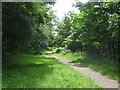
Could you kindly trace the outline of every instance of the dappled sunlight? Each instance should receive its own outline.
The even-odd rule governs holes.
[[[42,56],[38,55],[27,55],[23,54],[23,56],[21,55],[15,56],[11,56],[11,58],[9,58],[5,64],[10,65],[23,65],[36,64],[59,64],[61,63],[57,61],[53,58],[48,55],[40,55]],[[16,56],[17,60],[14,59]],[[10,61],[12,62],[9,62]]]
[[[61,64],[55,64],[59,62],[59,61],[55,59],[50,57],[49,55],[43,56],[42,54],[39,58],[39,56],[29,55],[23,55],[23,57],[21,53],[21,57],[18,58],[17,56],[13,58],[12,57],[12,61],[11,65],[8,64],[7,66],[3,68],[3,88],[19,88],[17,87],[22,88],[56,88],[68,88],[85,87],[101,87],[97,85],[83,75],[82,75],[78,72],[68,66]],[[16,61],[16,57],[19,61],[19,63],[17,62]],[[30,57],[30,58],[27,57],[31,56]],[[91,83],[91,85],[88,84]],[[15,64],[14,62],[15,60]],[[24,59],[21,59],[22,58]],[[85,83],[82,83],[83,82]]]
[[[111,77],[117,80],[120,80],[118,76],[118,64],[120,56],[119,53],[119,38],[118,32],[119,24],[118,26],[119,11],[118,13],[119,2],[101,2],[101,0],[97,0],[100,2],[88,2],[89,0],[58,0],[55,2],[27,2],[29,3],[23,2],[3,2],[1,6],[2,6],[2,32],[0,32],[2,36],[2,54],[3,84],[3,88],[48,88],[46,87],[53,88],[100,88],[100,86],[96,84],[92,81],[80,73],[74,70],[75,69],[80,67],[84,68],[85,67],[92,71],[95,70]],[[71,68],[76,67],[73,69]]]
[[[116,63],[108,62],[107,63],[104,61],[99,57],[99,58],[87,55],[82,54],[84,55],[75,55],[71,53],[72,54],[68,54],[64,55],[61,53],[57,54],[59,53],[54,54],[56,55],[67,60],[73,62],[71,63],[75,63],[81,66],[91,68],[93,70],[95,70],[102,73],[102,74],[107,75],[113,78],[114,79],[119,80],[118,75],[118,66],[117,68]]]
[[[90,65],[88,67],[90,68],[94,65]]]
[[[41,62],[34,62],[34,64],[44,64]]]

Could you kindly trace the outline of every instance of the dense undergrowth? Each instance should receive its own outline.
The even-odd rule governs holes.
[[[56,48],[56,50],[54,49],[53,51],[55,55],[56,55],[67,60],[77,64],[81,66],[87,67],[99,72],[112,78],[116,80],[120,81],[120,77],[118,77],[118,64],[113,60],[108,60],[108,58],[102,58],[94,55],[90,55],[83,53],[85,54],[81,53],[75,53],[69,52],[71,51],[66,52],[62,49],[57,50]],[[57,53],[54,52],[58,51],[57,52]]]
[[[6,62],[3,63],[3,88],[102,88],[96,84],[85,76],[81,74],[75,70],[71,68],[68,66],[62,64],[57,60],[53,58],[46,54],[40,55],[21,54],[20,54],[15,54],[17,55],[11,55],[7,56],[7,58]]]

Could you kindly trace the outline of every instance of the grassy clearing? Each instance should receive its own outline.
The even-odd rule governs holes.
[[[55,53],[55,55],[56,55],[67,60],[77,64],[81,66],[84,66],[90,68],[99,72],[112,78],[116,80],[120,81],[120,77],[118,77],[118,67],[116,63],[109,60],[103,60],[99,58],[95,58],[94,56],[94,58],[83,54],[84,55],[77,54],[79,55],[72,53],[63,54],[61,53]]]
[[[81,74],[75,70],[71,68],[68,66],[62,64],[57,60],[53,58],[48,55],[36,55],[18,54],[20,55],[8,56],[8,60],[7,58],[6,63],[4,61],[3,66],[3,88],[102,88],[96,84],[85,76]]]

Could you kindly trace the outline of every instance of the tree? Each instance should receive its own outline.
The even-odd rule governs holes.
[[[47,47],[48,42],[51,42],[47,39],[51,37],[51,31],[50,27],[52,26],[51,21],[53,17],[54,16],[47,13],[49,10],[49,9],[45,3],[41,2],[15,2],[11,3],[9,2],[5,2],[2,7],[3,9],[3,17],[2,15],[3,25],[2,23],[3,27],[3,54],[5,54],[5,52],[22,52],[20,53],[30,52],[32,50],[40,50]]]
[[[63,24],[58,26],[60,38],[62,38],[61,47],[62,45],[62,44],[69,49],[74,52],[78,50],[81,51],[85,50],[83,51],[96,55],[100,55],[104,57],[109,56],[110,56],[116,60],[118,56],[119,58],[118,51],[119,47],[118,45],[119,39],[118,39],[119,37],[118,32],[119,34],[118,28],[119,30],[118,21],[119,23],[118,19],[119,15],[118,10],[119,3],[117,2],[89,2],[85,4],[79,2],[75,5],[73,6],[77,7],[80,11],[80,13],[79,14],[75,14],[69,15],[69,12],[67,15],[64,19],[63,22]],[[66,31],[67,30],[69,31]]]

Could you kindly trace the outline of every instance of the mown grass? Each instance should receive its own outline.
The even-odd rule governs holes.
[[[48,55],[34,55],[22,54],[18,54],[16,55],[11,55],[7,56],[7,60],[3,62],[3,84],[2,82],[3,86],[1,87],[6,88],[100,88],[102,87],[96,84],[85,76],[81,74],[75,70],[71,68],[68,66],[62,64],[57,60],[53,58]]]
[[[69,53],[65,54],[59,53],[55,53],[55,55],[56,55],[67,60],[77,64],[81,66],[87,67],[97,71],[114,79],[120,81],[120,77],[118,77],[118,66],[114,61],[105,59],[104,60],[100,58],[88,56],[89,55],[81,54]]]

